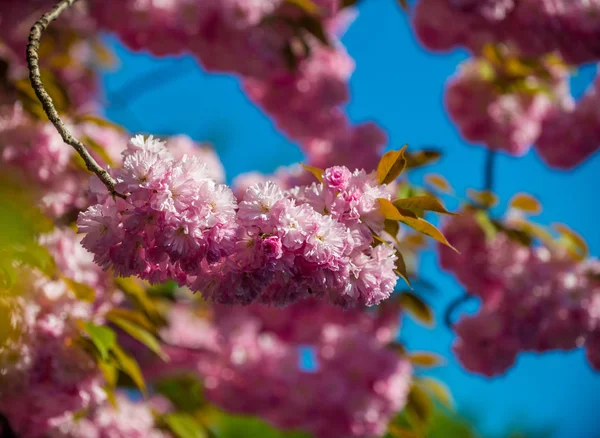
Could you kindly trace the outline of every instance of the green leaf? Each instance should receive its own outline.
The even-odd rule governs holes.
[[[414,294],[409,292],[404,292],[399,297],[399,302],[404,310],[408,311],[416,320],[430,327],[434,326],[434,317],[431,308],[420,298]]]
[[[205,429],[195,418],[188,414],[184,413],[171,413],[164,415],[163,419],[173,434],[178,438],[206,438],[207,436]]]
[[[98,366],[104,377],[104,378],[109,386],[114,388],[116,386],[118,378],[118,369],[113,361],[109,360],[110,361],[98,361]]]
[[[435,240],[449,247],[458,253],[458,251],[450,244],[442,233],[433,225],[425,220],[421,218],[412,218],[404,216],[400,221],[401,222],[419,232],[434,239]]]
[[[487,240],[490,241],[495,238],[498,231],[498,228],[490,218],[485,210],[477,210],[472,214],[474,214],[474,218],[477,223],[484,233]]]
[[[427,393],[417,385],[412,385],[411,389],[408,396],[407,404],[405,410],[407,416],[411,422],[420,428],[426,430],[432,414],[433,409],[433,405],[432,401]]]
[[[134,324],[142,327],[151,333],[156,334],[156,328],[154,324],[140,311],[128,309],[120,307],[117,307],[112,309],[108,312],[106,316],[109,321],[113,317],[118,317],[129,321]]]
[[[93,302],[95,298],[95,293],[94,289],[90,286],[83,283],[77,282],[71,279],[66,277],[62,277],[62,279],[70,290],[74,293],[75,297],[82,301],[89,302]]]
[[[113,350],[117,346],[116,339],[116,335],[114,331],[108,327],[95,325],[89,322],[83,324],[82,329],[89,335],[90,339],[98,351],[102,360],[105,361],[109,358],[109,352]]]
[[[398,208],[413,209],[431,211],[444,214],[451,215],[457,215],[448,211],[445,208],[436,198],[428,196],[415,196],[409,198],[399,199],[395,200],[392,204]]]
[[[305,165],[301,163],[300,163],[303,168],[314,175],[318,180],[320,182],[322,182],[324,170],[318,168]]]
[[[162,360],[167,361],[169,360],[168,356],[163,352],[159,343],[159,342],[155,336],[142,327],[133,323],[128,320],[113,314],[108,316],[108,320],[120,328],[132,337],[142,343],[159,356]]]
[[[398,426],[394,424],[390,424],[388,427],[388,432],[391,438],[422,438],[422,435],[416,432],[409,429]]]
[[[111,351],[120,370],[132,379],[136,386],[145,394],[146,392],[146,385],[142,373],[136,360],[125,352],[121,347],[115,344]]]
[[[444,363],[444,358],[436,354],[428,352],[416,352],[409,355],[409,359],[411,363],[417,366],[424,367],[433,367]]]
[[[418,384],[426,391],[430,394],[436,399],[444,406],[450,410],[454,410],[454,401],[449,389],[444,383],[436,379],[428,377],[423,378],[419,379]]]
[[[151,319],[158,318],[159,316],[155,303],[148,297],[147,292],[139,283],[139,279],[131,278],[116,278],[115,282],[120,289],[133,301],[135,305],[142,309]]]
[[[381,184],[388,184],[394,181],[403,171],[406,165],[406,159],[404,155],[407,145],[397,151],[390,151],[383,155],[377,167],[377,172],[378,182]]]
[[[39,270],[41,272],[48,277],[53,278],[56,274],[56,266],[54,258],[49,252],[47,248],[36,243],[32,243],[26,245],[17,251],[14,252],[14,258],[24,263]]]
[[[104,147],[97,142],[90,136],[82,136],[81,140],[82,140],[85,145],[88,146],[89,150],[95,154],[103,162],[110,167],[115,167],[115,164],[112,158],[108,153]]]
[[[202,382],[193,374],[183,374],[164,378],[154,383],[153,387],[155,391],[168,399],[174,406],[178,410],[193,413],[205,405],[203,386]]]

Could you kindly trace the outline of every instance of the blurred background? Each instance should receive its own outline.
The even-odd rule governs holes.
[[[212,142],[225,166],[228,182],[241,173],[254,170],[269,173],[279,167],[303,160],[299,148],[285,139],[261,111],[242,94],[238,80],[230,75],[205,74],[191,57],[169,57],[158,59],[143,53],[131,53],[109,35],[105,39],[122,63],[102,75],[106,100],[105,115],[135,133],[171,134],[184,133],[196,140]],[[485,149],[464,143],[447,118],[442,101],[444,83],[467,55],[459,50],[445,55],[427,52],[417,44],[405,16],[395,2],[366,1],[360,3],[358,17],[342,40],[357,65],[351,83],[351,100],[347,109],[354,122],[374,120],[388,132],[390,148],[397,148],[406,143],[411,147],[435,146],[443,151],[443,158],[430,171],[443,174],[460,196],[469,188],[482,188]],[[600,437],[600,417],[596,414],[600,400],[600,378],[591,371],[581,350],[567,353],[521,354],[516,365],[503,376],[489,379],[469,374],[449,354],[454,335],[445,327],[442,316],[448,304],[464,292],[452,277],[440,271],[434,251],[426,251],[422,260],[421,275],[436,287],[422,294],[435,310],[438,320],[434,329],[425,328],[405,318],[401,332],[402,340],[410,350],[432,350],[444,356],[447,364],[427,372],[448,384],[455,399],[459,413],[467,418],[484,437],[508,436],[514,430],[527,437],[590,438]],[[502,154],[497,157],[494,189],[501,199],[499,209],[518,191],[530,192],[542,202],[544,210],[539,219],[540,223],[565,222],[585,238],[594,257],[600,253],[599,207],[596,203],[600,168],[600,155],[595,155],[573,171],[563,172],[549,169],[532,150],[526,157],[512,158]],[[595,75],[595,66],[585,66],[572,77],[572,89],[577,98]],[[470,437],[467,429],[439,420],[439,436]],[[460,308],[457,313],[474,311],[473,305]],[[456,206],[452,198],[445,200],[449,208]],[[410,176],[417,179],[423,176],[414,171]]]

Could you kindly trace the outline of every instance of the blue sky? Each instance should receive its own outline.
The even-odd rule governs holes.
[[[442,106],[443,84],[465,57],[465,53],[433,54],[425,51],[417,44],[403,15],[394,1],[362,1],[360,15],[342,40],[358,65],[351,81],[352,98],[347,108],[352,120],[359,121],[374,120],[388,132],[390,149],[407,143],[413,147],[434,145],[443,149],[445,157],[431,170],[445,175],[459,195],[469,188],[479,188],[483,178],[484,149],[464,143],[448,119]],[[144,54],[130,54],[109,37],[107,41],[114,47],[122,62],[121,66],[104,75],[104,84],[111,104],[106,111],[108,117],[126,126],[130,131],[163,134],[185,133],[198,140],[208,140],[214,144],[225,166],[229,180],[241,172],[253,170],[268,172],[279,166],[300,161],[302,156],[298,148],[276,131],[272,123],[242,95],[237,79],[224,75],[204,74],[192,58],[170,58],[158,60]],[[460,410],[475,411],[480,419],[482,433],[498,433],[511,424],[553,428],[555,438],[600,438],[600,417],[597,412],[600,401],[600,376],[590,370],[582,352],[521,355],[516,366],[503,377],[487,379],[467,374],[452,358],[449,351],[454,335],[440,322],[432,331],[405,320],[401,337],[412,350],[433,350],[449,358],[446,366],[433,370],[430,374],[444,380],[450,387]],[[542,201],[545,210],[538,218],[541,223],[566,222],[585,237],[593,255],[600,255],[598,190],[600,153],[573,171],[561,172],[547,169],[533,151],[523,158],[497,157],[495,189],[504,203],[515,193],[521,191],[532,193]],[[422,259],[422,273],[437,286],[437,292],[428,298],[440,315],[451,300],[462,293],[458,284],[439,270],[434,253],[428,252]],[[156,68],[163,72],[150,89],[142,93],[134,87],[127,93],[118,93],[119,99],[110,98],[130,81]],[[579,95],[594,75],[593,68],[585,68],[573,80],[574,93]],[[126,106],[118,105],[122,100],[129,102]]]

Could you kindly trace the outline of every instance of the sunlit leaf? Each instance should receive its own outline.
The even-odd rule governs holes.
[[[108,327],[104,326],[99,326],[88,322],[82,325],[82,329],[89,335],[90,339],[96,348],[102,360],[105,361],[109,358],[109,352],[113,350],[117,344],[116,343],[116,335],[114,331]]]
[[[146,290],[139,284],[138,280],[132,277],[126,278],[119,278],[121,277],[115,279],[117,286],[141,309],[151,318],[159,317],[156,306],[148,296]]]
[[[320,11],[318,5],[311,0],[285,0],[287,4],[288,3],[296,6],[308,13],[313,14],[314,14]]]
[[[438,190],[445,193],[453,193],[452,188],[446,179],[442,176],[438,174],[429,174],[425,176],[425,180],[429,185]]]
[[[404,216],[400,219],[400,222],[427,236],[428,236],[458,252],[447,240],[443,234],[433,225],[425,220],[421,218],[412,218]]]
[[[95,298],[95,292],[93,288],[83,283],[77,282],[71,279],[66,277],[61,277],[67,286],[73,293],[78,299],[87,302],[93,302]]]
[[[146,385],[142,373],[138,364],[136,360],[128,354],[117,345],[116,345],[110,350],[113,354],[118,367],[124,373],[132,379],[135,384],[142,392],[146,393]]]
[[[134,324],[142,327],[153,334],[156,330],[156,327],[144,314],[139,311],[125,308],[121,307],[115,307],[106,314],[106,318],[109,320],[114,317],[118,317],[129,321]]]
[[[178,413],[171,413],[164,415],[163,419],[173,434],[178,438],[207,438],[206,432],[203,426],[190,414],[176,412]]]
[[[551,225],[560,235],[561,240],[558,242],[563,244],[575,260],[581,261],[586,259],[589,254],[588,246],[584,239],[577,233],[566,225],[558,223],[555,223]]]
[[[444,363],[444,358],[434,353],[428,352],[416,352],[409,355],[409,359],[412,364],[422,367],[433,367]]]
[[[114,387],[117,385],[118,370],[114,362],[110,361],[98,361],[98,366],[104,378],[109,386]]]
[[[436,212],[439,213],[451,215],[456,215],[448,211],[445,208],[436,198],[428,196],[415,196],[410,198],[398,199],[393,202],[393,205],[398,208],[411,209],[416,209]]]
[[[389,435],[393,438],[422,438],[422,435],[416,432],[409,429],[405,428],[392,424],[389,424],[388,431]]]
[[[404,217],[393,204],[392,202],[384,198],[377,198],[380,206],[380,211],[385,219],[398,221]]]
[[[487,240],[490,241],[494,239],[497,235],[498,229],[494,224],[489,216],[486,211],[482,210],[478,210],[473,213],[474,219],[483,231],[485,235]]]
[[[414,294],[409,292],[404,292],[399,297],[399,302],[404,310],[408,311],[416,320],[428,326],[432,327],[434,324],[434,316],[431,309],[421,298]]]
[[[427,393],[423,389],[418,386],[413,384],[411,387],[405,409],[406,414],[411,422],[413,422],[421,428],[426,429],[431,418],[433,408],[433,404],[431,399]]]
[[[398,151],[390,151],[383,155],[377,167],[377,176],[380,184],[388,184],[394,181],[403,171],[406,165],[406,159],[403,155],[408,145],[406,145]]]
[[[301,166],[306,170],[312,174],[317,178],[319,182],[322,182],[324,170],[318,168],[305,165],[301,163]]]
[[[437,150],[429,149],[418,150],[420,151],[410,152],[406,151],[405,156],[407,161],[406,166],[407,169],[411,169],[418,168],[437,162],[441,156],[441,152]]]
[[[142,327],[131,322],[126,319],[120,317],[113,314],[108,317],[109,321],[116,325],[135,339],[146,346],[152,351],[165,361],[168,361],[168,357],[162,350],[158,340],[155,336]]]
[[[448,387],[442,382],[436,379],[428,377],[422,377],[418,382],[421,387],[439,401],[442,405],[451,410],[455,409],[454,408],[454,401],[450,391]]]
[[[477,191],[470,188],[467,192],[468,197],[472,200],[478,205],[484,208],[490,208],[495,206],[498,202],[498,197],[492,192],[488,190],[481,191]]]

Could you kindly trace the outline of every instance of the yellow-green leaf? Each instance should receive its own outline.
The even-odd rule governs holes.
[[[411,169],[422,167],[433,163],[437,161],[441,156],[441,152],[436,150],[430,149],[425,149],[410,153],[408,152],[405,153],[405,157],[407,161],[406,168]]]
[[[405,411],[410,421],[422,429],[427,429],[427,426],[431,418],[433,406],[432,400],[424,390],[418,386],[413,384],[409,393]]]
[[[177,412],[166,414],[163,419],[173,434],[178,438],[207,438],[207,434],[203,426],[191,415],[184,413]]]
[[[393,438],[422,438],[422,436],[416,432],[406,428],[398,426],[394,424],[390,424],[388,427],[388,434]]]
[[[404,217],[393,204],[392,202],[384,198],[377,198],[380,206],[380,210],[385,219],[398,221],[404,218]]]
[[[105,361],[109,358],[109,352],[113,350],[116,346],[116,335],[114,331],[108,327],[95,325],[89,322],[82,325],[82,329],[89,335],[90,339],[96,348],[102,360]]]
[[[98,366],[103,375],[105,380],[110,387],[115,387],[117,383],[118,371],[115,365],[112,361],[98,361]]]
[[[144,314],[139,311],[119,307],[111,309],[106,316],[109,321],[114,317],[118,317],[130,321],[130,322],[142,327],[148,331],[152,333],[156,333],[156,327]]]
[[[388,242],[386,241],[377,234],[372,232],[372,236],[374,240],[374,245],[372,246],[378,246],[379,244],[383,244],[388,245]]]
[[[473,213],[475,220],[484,233],[488,241],[493,240],[496,236],[498,229],[494,224],[494,223],[489,216],[484,210],[478,210]]]
[[[388,233],[395,241],[399,231],[399,222],[395,220],[385,219],[384,224],[384,231]]]
[[[433,367],[444,363],[444,358],[436,354],[429,352],[416,352],[409,355],[409,359],[411,363],[417,366],[424,367]]]
[[[308,13],[313,14],[319,12],[319,8],[318,5],[311,0],[286,0],[287,3],[294,5],[298,7]]]
[[[396,250],[396,253],[397,259],[395,263],[395,273],[401,277],[408,285],[408,286],[412,288],[412,287],[409,280],[406,265],[403,256],[399,250]]]
[[[453,215],[457,215],[454,213],[452,213],[446,210],[444,206],[436,198],[428,196],[416,196],[408,198],[400,199],[395,200],[392,204],[398,208],[413,209],[431,211],[444,214]]]
[[[555,223],[551,225],[560,235],[559,243],[562,243],[574,259],[580,261],[584,260],[588,257],[589,253],[588,247],[584,239],[577,233],[566,225],[558,223]]]
[[[498,199],[496,195],[492,192],[488,190],[480,191],[471,189],[467,190],[467,194],[470,199],[474,201],[480,206],[484,208],[489,208],[493,207],[498,204]]]
[[[95,298],[95,292],[93,288],[83,283],[77,282],[71,279],[66,277],[61,277],[67,286],[74,294],[77,299],[88,302],[93,302]]]
[[[425,176],[425,181],[434,188],[442,192],[452,194],[453,190],[448,181],[442,176],[438,174],[429,174]]]
[[[419,379],[418,383],[424,390],[430,394],[442,404],[442,405],[451,410],[454,410],[454,401],[450,391],[448,387],[442,382],[436,379],[428,377],[424,377]]]
[[[117,365],[120,370],[132,379],[132,380],[141,391],[145,394],[146,392],[146,385],[140,368],[136,360],[128,354],[118,345],[114,345],[111,351],[113,354]]]
[[[157,310],[156,306],[148,296],[147,291],[139,284],[138,280],[132,277],[127,278],[116,278],[115,282],[120,289],[140,308],[152,319],[159,316]]]
[[[98,116],[94,114],[82,114],[84,115],[79,115],[75,118],[75,122],[79,124],[80,123],[88,122],[96,125],[102,127],[110,128],[115,130],[119,132],[125,132],[125,130],[122,126],[110,121]]]
[[[301,166],[306,170],[311,173],[317,178],[319,182],[322,182],[324,170],[318,168],[305,165],[301,163]]]
[[[434,326],[434,316],[431,309],[421,298],[414,294],[409,292],[404,292],[399,297],[399,302],[404,310],[408,311],[416,320],[430,327]]]
[[[165,361],[168,361],[168,356],[163,352],[157,339],[155,336],[143,328],[125,319],[115,315],[109,315],[108,320],[130,335],[132,337],[143,344]]]
[[[406,145],[398,151],[390,151],[383,155],[377,167],[377,176],[380,184],[388,184],[394,181],[403,171],[406,165],[406,159],[403,155],[408,145]]]
[[[519,193],[513,197],[509,203],[509,207],[531,214],[539,214],[542,210],[541,205],[537,199],[530,195],[525,193]]]
[[[455,251],[458,252],[447,240],[443,234],[433,225],[427,221],[421,218],[411,218],[404,215],[399,221],[419,232],[434,239],[435,240],[449,247]]]

